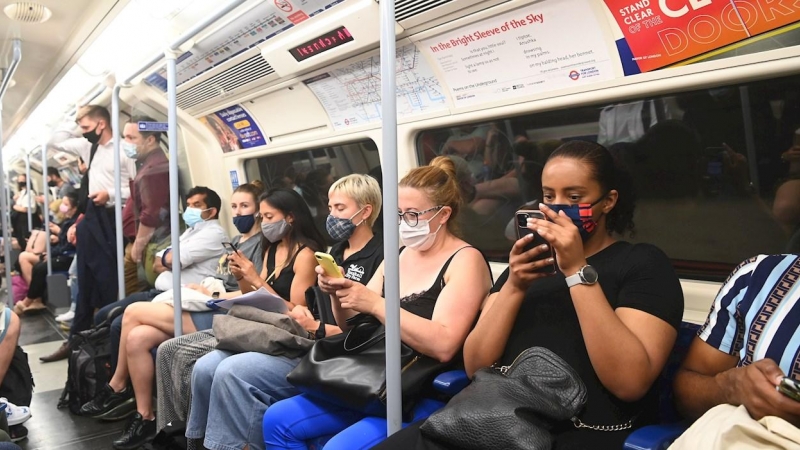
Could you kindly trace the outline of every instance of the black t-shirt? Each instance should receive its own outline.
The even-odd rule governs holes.
[[[500,363],[507,366],[525,349],[535,346],[545,347],[556,353],[576,370],[587,387],[588,400],[585,408],[579,417],[584,423],[594,425],[613,425],[625,423],[635,415],[634,429],[652,423],[657,416],[657,394],[655,385],[639,402],[627,403],[617,398],[603,387],[592,366],[583,338],[577,315],[563,274],[558,273],[554,276],[537,280],[528,290],[505,347]],[[612,308],[626,307],[640,310],[662,319],[677,330],[681,322],[683,310],[683,295],[679,281],[666,255],[656,247],[648,244],[632,244],[625,242],[616,242],[586,260],[599,272],[599,283]],[[631,430],[616,432],[601,432],[575,428],[568,422],[556,430],[556,449],[620,449]],[[507,269],[493,287],[492,292],[499,291],[509,276]]]
[[[331,249],[330,254],[339,265],[343,268],[345,277],[351,280],[366,285],[375,273],[383,260],[383,243],[381,237],[376,235],[360,250],[353,254],[345,260],[344,255],[345,250],[350,246],[348,240],[335,244]]]

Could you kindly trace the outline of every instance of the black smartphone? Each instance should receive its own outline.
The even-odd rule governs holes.
[[[238,250],[236,246],[233,243],[229,242],[222,242],[222,244],[230,253],[234,253]]]
[[[533,260],[536,261],[553,257],[553,252],[546,240],[528,227],[527,220],[533,218],[543,220],[549,220],[545,214],[537,210],[521,210],[516,212],[516,224],[518,239],[530,234],[534,236],[532,241],[524,247],[524,251],[530,250],[537,246],[544,244],[548,244],[548,250],[537,255]],[[553,265],[549,265],[536,270],[536,272],[541,273],[552,274],[556,272],[556,265],[554,260]]]
[[[777,386],[777,390],[788,397],[796,401],[800,401],[800,383],[788,377],[784,377],[781,381],[779,385]]]

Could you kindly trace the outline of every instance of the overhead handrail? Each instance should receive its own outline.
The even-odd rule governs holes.
[[[2,195],[0,195],[0,209],[3,213],[0,216],[0,221],[2,229],[3,245],[3,250],[5,265],[6,284],[8,294],[5,302],[10,306],[13,306],[13,291],[11,271],[12,266],[11,257],[11,241],[9,233],[9,209],[10,197],[9,199],[10,190],[7,186],[4,165],[2,154],[3,144],[3,125],[2,120],[3,98],[12,78],[14,75],[22,57],[22,42],[18,39],[12,40],[12,61],[8,68],[4,73],[2,81],[0,81],[0,189],[2,189]]]
[[[180,201],[179,196],[178,155],[177,129],[176,52],[181,46],[239,6],[248,0],[232,0],[202,21],[197,23],[171,43],[167,50],[154,56],[139,69],[120,82],[116,83],[112,91],[112,121],[114,152],[115,184],[117,192],[121,192],[121,172],[119,124],[120,104],[120,92],[122,88],[129,87],[132,80],[153,66],[165,59],[167,63],[168,135],[170,192],[171,213],[170,217],[171,233],[174,315],[175,337],[182,335],[182,317],[180,279],[181,270],[180,263],[180,224],[177,212]],[[115,206],[115,219],[117,232],[117,271],[120,299],[125,298],[124,275],[124,249],[122,235],[122,218],[120,201]]]
[[[397,144],[396,65],[395,1],[382,1],[380,5],[380,40],[381,92],[383,171],[384,245],[385,300],[386,308],[385,339],[386,349],[387,428],[388,436],[400,430],[402,421],[402,405],[400,349],[399,264],[399,228],[395,212],[398,208],[398,165]]]

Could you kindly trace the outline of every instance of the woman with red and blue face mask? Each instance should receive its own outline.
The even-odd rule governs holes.
[[[494,285],[477,324],[464,344],[464,364],[470,378],[479,369],[495,365],[508,366],[527,348],[543,347],[556,354],[575,370],[585,385],[588,400],[575,421],[557,421],[551,431],[554,449],[619,449],[632,429],[655,422],[658,396],[653,384],[662,370],[676,338],[683,311],[683,297],[680,284],[667,256],[654,245],[619,241],[618,237],[632,230],[635,200],[630,177],[618,167],[608,150],[598,144],[573,140],[556,149],[547,160],[542,173],[542,203],[538,206],[548,219],[529,219],[527,226],[549,243],[530,248],[532,233],[516,241],[509,255],[509,267]],[[431,450],[481,447],[477,442],[455,443],[435,442],[420,432],[419,422],[394,435],[376,449]],[[492,435],[478,428],[468,436]],[[537,258],[541,253],[554,251],[554,258]],[[558,270],[554,273],[547,269],[555,263]]]

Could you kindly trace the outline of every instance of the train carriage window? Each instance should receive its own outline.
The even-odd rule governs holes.
[[[634,178],[637,191],[636,234],[626,240],[655,243],[669,255],[681,277],[720,281],[742,260],[758,253],[800,252],[800,77],[789,77],[763,81],[568,109],[423,131],[417,136],[416,147],[419,164],[426,164],[437,155],[448,155],[456,161],[469,204],[461,218],[461,229],[466,240],[484,251],[494,261],[506,261],[516,231],[509,225],[514,213],[521,205],[541,198],[541,172],[548,155],[563,142],[578,139],[603,143]]]
[[[328,214],[327,197],[328,189],[336,179],[354,173],[368,174],[376,178],[380,183],[382,179],[378,148],[372,140],[364,140],[355,142],[319,148],[306,149],[260,157],[245,161],[245,168],[248,180],[261,180],[267,189],[282,187],[293,189],[302,195],[309,207],[317,225],[323,236],[328,237],[325,227],[325,222]],[[382,219],[375,222],[376,233],[382,226]],[[328,245],[334,244],[329,240]]]

